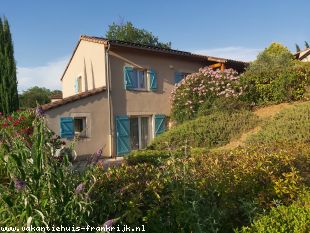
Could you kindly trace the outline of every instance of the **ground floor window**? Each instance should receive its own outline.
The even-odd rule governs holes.
[[[130,140],[131,148],[132,150],[145,149],[148,144],[150,140],[149,126],[150,118],[151,117],[130,117]]]
[[[74,133],[76,136],[85,137],[86,137],[86,117],[74,117]]]

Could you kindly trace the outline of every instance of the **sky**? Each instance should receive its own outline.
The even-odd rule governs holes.
[[[202,54],[245,61],[253,61],[257,54],[273,42],[278,42],[288,47],[291,51],[295,53],[295,42],[303,48],[305,40],[310,42],[310,19],[309,14],[310,0],[223,0],[219,1],[199,0],[161,0],[151,1],[133,0],[129,1],[121,0],[106,1],[102,0],[29,0],[25,1],[15,0],[0,0],[0,17],[7,17],[10,24],[14,45],[18,73],[19,91],[23,91],[35,85],[52,89],[61,89],[60,77],[81,35],[104,36],[110,24],[131,21],[136,27],[145,29],[151,32],[163,42],[172,42],[172,48]]]

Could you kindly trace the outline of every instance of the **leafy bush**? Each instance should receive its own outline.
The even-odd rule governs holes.
[[[76,225],[85,225],[89,220],[88,216],[91,210],[91,203],[87,196],[87,192],[92,184],[92,180],[84,180],[76,173],[72,170],[66,155],[62,163],[54,157],[54,151],[61,143],[46,127],[42,115],[42,111],[37,111],[36,116],[34,112],[28,111],[26,112],[16,113],[6,118],[1,118],[2,125],[6,125],[0,129],[0,159],[2,176],[0,180],[0,226],[23,227],[31,225],[34,227],[52,225],[58,226],[63,225],[69,226]],[[23,115],[26,119],[21,119]]]
[[[131,165],[134,165],[140,163],[147,163],[156,165],[160,164],[163,160],[168,158],[172,156],[179,156],[182,154],[181,153],[176,151],[160,150],[135,150],[137,151],[132,151],[126,158],[127,163]]]
[[[300,62],[295,60],[294,57],[287,48],[277,43],[272,43],[271,45],[258,55],[257,59],[252,63],[251,63],[246,72],[241,75],[241,83],[244,88],[244,92],[242,99],[254,104],[263,104],[271,102],[275,102],[277,103],[297,100],[302,99],[305,92],[305,89],[309,75],[309,68]]]
[[[223,71],[219,70],[215,70],[215,71],[208,67],[206,67],[199,70],[199,72],[195,73],[189,75],[179,83],[176,86],[171,95],[172,107],[171,113],[172,119],[178,122],[182,122],[186,120],[193,119],[197,114],[198,110],[203,103],[205,103],[205,107],[209,105],[211,106],[214,100],[219,97],[237,97],[243,92],[239,84],[239,78],[236,71],[229,69]]]
[[[305,196],[302,200],[292,204],[293,205],[286,206],[282,205],[272,208],[269,214],[264,215],[257,219],[252,223],[250,227],[244,227],[240,230],[236,230],[235,232],[246,233],[288,233],[286,232],[295,233],[306,233],[310,232],[310,196],[308,191],[306,198]]]
[[[109,218],[120,218],[120,223],[135,227],[144,224],[147,232],[230,232],[237,227],[248,225],[256,215],[272,208],[277,203],[284,203],[288,205],[296,200],[310,184],[308,175],[310,171],[310,145],[281,145],[271,147],[261,146],[234,150],[229,152],[209,153],[205,156],[168,158],[159,166],[154,166],[146,163],[109,169],[106,173],[99,167],[91,174],[98,179],[90,196],[100,208],[93,209],[94,222],[101,222]]]
[[[310,103],[306,102],[295,106],[292,108],[284,110],[279,113],[272,119],[268,121],[264,124],[259,132],[248,139],[248,143],[252,144],[259,143],[265,143],[278,141],[279,142],[310,142],[310,133],[309,129],[310,125]]]
[[[149,148],[158,150],[165,149],[170,149],[175,150],[186,147],[201,147],[210,148],[226,144],[233,138],[239,136],[243,132],[255,126],[259,119],[252,113],[248,111],[241,111],[232,113],[228,112],[216,112],[210,115],[198,118],[194,120],[186,122],[173,128],[161,135],[155,138]]]
[[[209,115],[217,111],[221,111],[229,113],[232,113],[237,111],[246,110],[251,110],[251,106],[247,103],[237,98],[231,97],[232,98],[220,97],[215,99],[214,100],[211,104],[211,102],[206,102],[202,103],[198,110],[198,116],[202,116]]]

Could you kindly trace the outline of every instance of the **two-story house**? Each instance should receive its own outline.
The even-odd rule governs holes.
[[[63,95],[61,99],[42,106],[46,113],[47,123],[50,129],[70,141],[77,135],[79,139],[76,145],[77,155],[88,155],[94,153],[97,149],[103,148],[103,156],[121,156],[135,149],[143,149],[155,137],[165,131],[168,117],[170,113],[170,94],[176,84],[186,75],[193,72],[197,72],[200,67],[211,66],[215,68],[232,68],[240,72],[244,70],[246,63],[225,59],[199,55],[181,51],[119,41],[110,40],[96,37],[81,36],[69,62],[61,78]]]

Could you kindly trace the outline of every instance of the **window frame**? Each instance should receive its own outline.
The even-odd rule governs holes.
[[[87,137],[87,117],[73,117],[74,123],[74,135],[76,136],[83,137]],[[79,131],[81,132],[76,131],[75,124],[75,120],[82,120],[82,131]]]
[[[149,88],[148,87],[149,79],[147,70],[134,67],[133,66],[132,73],[132,81],[135,78],[134,73],[136,73],[136,76],[137,80],[135,80],[138,85],[138,87],[132,87],[132,90],[139,91],[148,91]],[[140,83],[140,80],[141,76],[137,75],[140,73],[141,75],[141,71],[143,73],[144,83],[144,87],[139,87]]]
[[[138,119],[138,141],[139,145],[138,146],[138,150],[142,150],[146,148],[149,143],[151,142],[152,138],[152,126],[151,128],[152,122],[152,116],[150,115],[131,115],[133,116],[129,116],[129,124],[131,119],[136,118]],[[144,148],[142,148],[142,118],[146,118],[148,119],[147,124],[148,131],[147,133],[148,139],[146,143],[146,147]],[[131,136],[130,138],[130,145],[131,143]]]
[[[91,113],[75,112],[71,113],[70,112],[70,117],[74,118],[73,119],[73,124],[75,124],[75,123],[75,118],[85,118],[85,135],[81,135],[78,137],[84,140],[90,140],[90,139],[92,135],[92,129],[91,122],[92,124],[91,117]],[[78,136],[75,133],[75,125],[74,126],[74,135]]]

